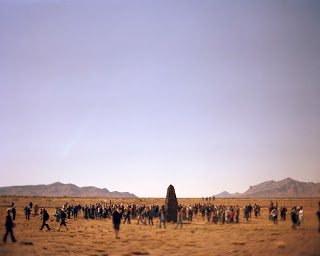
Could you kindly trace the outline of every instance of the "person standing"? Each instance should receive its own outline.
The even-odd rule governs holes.
[[[37,203],[35,203],[34,208],[34,216],[38,215],[39,205],[38,207]]]
[[[119,234],[121,219],[121,214],[119,212],[119,208],[118,206],[114,212],[113,211],[112,217],[112,221],[115,234],[115,238],[117,239],[121,238],[118,236]]]
[[[135,212],[136,208],[135,210],[135,204],[133,204],[131,208],[132,219],[136,218],[135,217]]]
[[[224,224],[225,222],[225,210],[224,205],[220,210],[220,215],[221,223]]]
[[[285,222],[286,218],[287,208],[284,206],[283,209],[283,219]]]
[[[27,207],[26,205],[25,209],[26,219],[29,220],[30,220],[30,217],[31,211],[30,207]]]
[[[137,224],[139,225],[139,222],[142,222],[145,226],[146,224],[146,219],[143,219],[142,217],[144,214],[144,210],[142,206],[140,206],[138,210]]]
[[[291,214],[292,224],[292,228],[295,229],[296,229],[297,221],[297,216],[296,207],[293,207],[292,210]]]
[[[254,214],[257,219],[258,210],[258,207],[255,203],[254,208]]]
[[[301,205],[300,210],[298,214],[300,223],[300,228],[303,229],[304,229],[304,213],[303,208]]]
[[[161,230],[161,224],[162,222],[165,229],[165,223],[166,217],[163,207],[160,211],[159,218],[160,222],[159,226]]]
[[[211,212],[211,208],[209,207],[206,208],[207,221],[210,222]]]
[[[239,223],[239,221],[240,209],[238,205],[236,207],[235,213],[236,211],[236,223]]]
[[[249,213],[248,214],[249,218],[251,218],[252,207],[250,203],[249,204],[248,209]]]
[[[249,215],[249,209],[247,205],[245,205],[244,210],[244,216],[246,219],[246,221],[248,221]]]
[[[73,209],[73,215],[74,219],[77,219],[78,213],[77,215],[78,211],[78,206],[76,205]]]
[[[318,218],[319,224],[318,231],[320,234],[320,201],[319,203],[319,208],[317,212],[316,213],[316,214]]]
[[[201,212],[203,220],[204,221],[205,220],[205,216],[206,210],[204,205],[202,205]]]
[[[67,208],[67,214],[69,220],[70,218],[70,216],[72,209],[73,208],[69,205]]]
[[[16,240],[13,234],[13,230],[12,230],[14,226],[10,213],[11,213],[11,210],[9,209],[8,208],[7,213],[5,225],[6,231],[5,235],[3,239],[3,242],[6,242],[7,236],[10,233],[12,241],[12,242],[16,242]]]
[[[127,223],[126,222],[127,220],[129,224],[131,224],[130,220],[130,216],[131,212],[130,213],[130,208],[128,208],[130,207],[126,208],[125,213],[125,218],[123,224]]]
[[[46,224],[46,221],[49,220],[49,215],[45,209],[44,207],[42,212],[43,212],[42,218],[43,222],[41,227],[40,230],[42,230],[45,225],[50,232],[50,228],[48,224]]]
[[[193,211],[191,205],[190,205],[188,209],[188,222],[192,222],[193,215]]]
[[[148,220],[149,226],[151,222],[152,226],[153,224],[153,213],[152,208],[148,206],[147,214]]]
[[[15,204],[12,208],[12,214],[13,216],[12,217],[14,222],[16,215],[16,211]]]
[[[275,225],[276,224],[278,223],[278,211],[276,206],[272,211],[271,214]]]
[[[56,222],[59,222],[60,220],[61,214],[61,210],[57,208],[56,209],[55,213],[57,214],[55,214],[56,218]]]
[[[24,209],[26,219],[28,219],[28,206],[26,205]]]
[[[177,218],[177,224],[175,228],[176,229],[179,225],[180,223],[181,227],[182,230],[182,209],[180,209],[179,211],[178,209]]]
[[[228,206],[225,212],[226,222],[226,223],[230,223],[230,210]]]

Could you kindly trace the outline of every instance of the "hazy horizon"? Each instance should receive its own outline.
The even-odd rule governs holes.
[[[270,180],[281,180],[288,177],[305,182],[320,182],[319,168],[320,164],[320,1],[171,1],[80,1],[0,0],[0,186],[50,184],[57,181],[84,186],[94,186],[114,191],[127,191],[141,197],[164,197],[169,184],[173,184],[178,197],[202,197],[217,194],[225,190],[230,193],[243,192],[253,185]]]
[[[108,189],[110,193],[111,192],[119,192],[123,193],[128,192],[135,195],[135,194],[129,191],[118,191],[116,190],[112,191],[105,187],[97,187],[92,185],[84,186],[78,186],[77,184],[71,183],[65,183],[58,181],[48,184],[37,184],[27,185],[29,184],[21,185],[15,185],[9,186],[8,187],[22,186],[35,186],[48,185],[52,185],[56,183],[58,183],[66,185],[75,185],[75,186],[83,188],[88,187],[95,187],[99,189]],[[229,191],[221,191],[218,193],[217,193],[210,195],[205,195],[200,197],[196,197],[191,195],[188,197],[177,197],[180,198],[202,198],[214,196],[222,193],[227,192],[230,194],[234,194],[239,193],[241,194],[247,191],[250,187],[249,187],[244,191],[238,192],[240,191],[230,193]],[[166,198],[166,192],[165,190],[162,196],[149,196],[151,197],[137,196],[140,198]],[[276,182],[281,181],[286,179],[290,179],[295,180],[287,176],[287,178],[280,180],[267,180],[263,182],[256,184],[252,184],[251,186],[259,185],[260,184],[265,182],[274,181]],[[0,186],[0,188],[5,187],[7,187],[8,186],[2,186]],[[169,185],[173,185],[174,187],[174,183]],[[301,182],[305,182],[303,181],[298,181]],[[311,181],[311,183],[315,183],[313,182]]]

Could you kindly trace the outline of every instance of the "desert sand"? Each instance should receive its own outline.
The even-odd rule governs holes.
[[[120,239],[114,239],[114,234],[111,219],[91,220],[85,220],[80,211],[78,219],[67,219],[68,231],[64,229],[57,231],[59,224],[54,219],[54,211],[56,207],[61,207],[64,203],[75,204],[91,204],[109,202],[115,203],[155,204],[164,205],[165,198],[153,199],[148,198],[126,199],[78,198],[58,198],[0,197],[0,210],[1,240],[5,232],[4,226],[6,210],[14,201],[17,209],[14,232],[17,242],[13,244],[9,236],[6,244],[0,241],[0,255],[147,255],[291,255],[320,255],[320,233],[318,233],[318,220],[315,214],[318,208],[319,199],[217,199],[213,201],[204,201],[200,198],[178,199],[179,204],[190,205],[196,203],[207,203],[244,206],[250,202],[253,206],[254,202],[261,206],[261,216],[253,217],[246,222],[241,211],[239,224],[211,224],[199,217],[194,216],[192,223],[184,225],[182,229],[174,229],[175,224],[167,223],[167,229],[159,229],[159,218],[154,219],[154,226],[137,225],[137,220],[132,220],[131,224],[120,224]],[[277,201],[279,206],[284,205],[289,209],[294,206],[303,206],[305,214],[305,229],[292,230],[290,217],[285,221],[278,221],[278,225],[274,225],[272,221],[268,221],[268,208],[270,200]],[[31,201],[47,208],[50,215],[48,223],[52,231],[39,230],[42,223],[40,216],[32,217],[26,221],[23,209]]]

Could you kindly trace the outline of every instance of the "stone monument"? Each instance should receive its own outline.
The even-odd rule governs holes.
[[[170,222],[172,221],[177,222],[177,218],[178,202],[176,196],[174,187],[171,185],[170,185],[167,190],[167,194],[165,204],[165,209],[167,221]]]

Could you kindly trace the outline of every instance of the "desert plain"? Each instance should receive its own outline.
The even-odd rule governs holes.
[[[9,236],[6,243],[0,242],[0,255],[95,255],[202,255],[309,255],[320,255],[320,234],[317,229],[319,224],[316,213],[320,199],[234,199],[224,198],[207,201],[200,198],[178,198],[178,203],[187,206],[197,203],[209,203],[217,205],[238,205],[242,208],[246,204],[259,204],[261,208],[261,215],[256,218],[252,216],[248,222],[244,219],[244,212],[240,212],[240,223],[218,224],[209,223],[200,216],[194,216],[193,221],[189,223],[185,221],[182,229],[175,229],[176,223],[167,223],[166,229],[159,229],[159,218],[154,218],[154,226],[138,224],[136,219],[131,220],[131,224],[120,224],[120,239],[115,239],[111,219],[91,220],[85,220],[80,210],[78,219],[67,219],[67,224],[69,231],[63,228],[58,232],[59,224],[55,221],[54,212],[56,207],[60,207],[67,202],[71,204],[93,204],[100,203],[125,204],[130,203],[150,205],[157,204],[161,206],[165,203],[165,198],[147,198],[121,199],[99,198],[55,198],[33,197],[0,197],[0,212],[1,240],[5,232],[4,224],[7,209],[14,202],[17,209],[14,232],[17,242],[13,244]],[[25,220],[24,207],[30,202],[36,203],[40,206],[46,207],[50,216],[49,224],[52,231],[40,230],[42,222],[39,215],[34,217],[32,211],[30,220]],[[271,200],[278,203],[279,207],[285,205],[288,209],[286,222],[279,219],[277,226],[268,219],[268,208]],[[294,231],[291,226],[290,211],[293,206],[304,206],[305,226],[303,231],[299,227]]]

